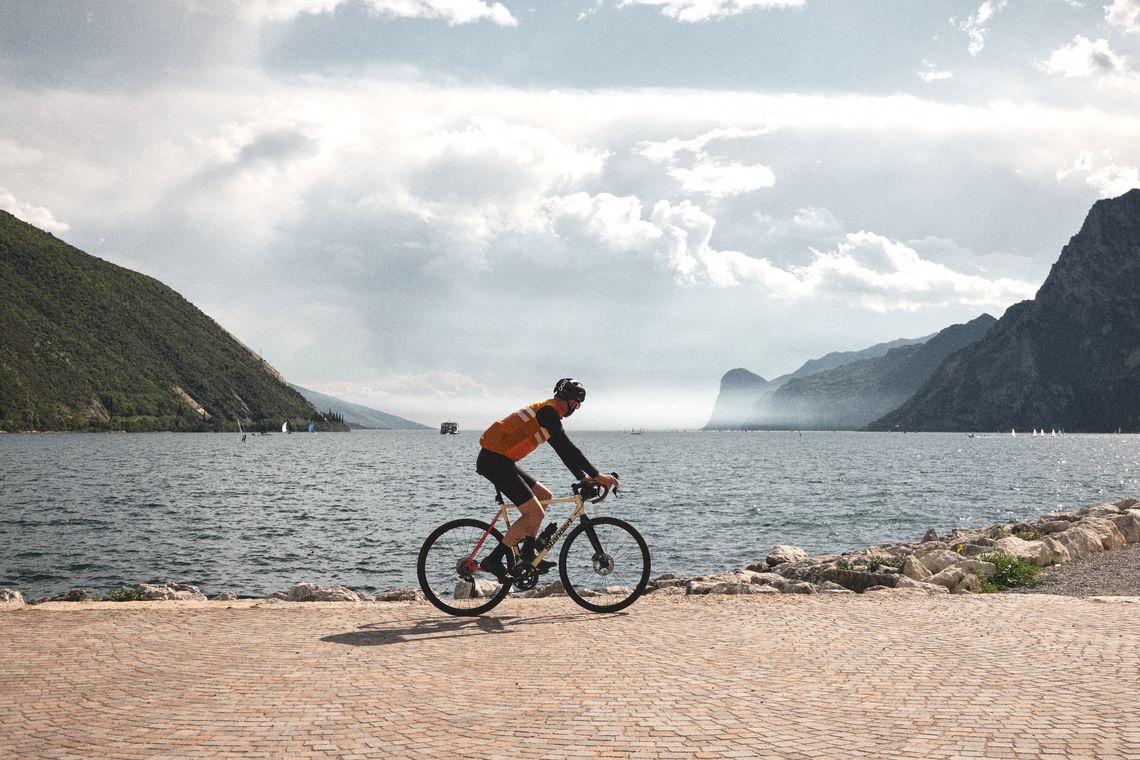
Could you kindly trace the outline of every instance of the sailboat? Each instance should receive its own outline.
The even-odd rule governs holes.
[[[1016,431],[1015,429],[1011,429],[1011,435],[1012,437],[1016,437]]]
[[[291,431],[288,426],[288,422],[286,421],[285,421],[282,426],[281,431],[283,433],[291,433]]]

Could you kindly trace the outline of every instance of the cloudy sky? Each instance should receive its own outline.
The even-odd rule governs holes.
[[[445,418],[473,428],[545,394],[558,376],[576,376],[590,389],[576,428],[697,427],[707,421],[722,373],[739,366],[772,378],[824,353],[929,333],[1032,296],[1093,202],[1140,185],[1140,0],[942,0],[282,0],[9,0],[0,5],[0,206],[87,252],[165,281],[298,384],[434,425]]]

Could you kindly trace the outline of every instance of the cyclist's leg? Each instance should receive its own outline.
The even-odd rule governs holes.
[[[492,482],[501,493],[520,509],[521,516],[513,522],[501,542],[481,563],[484,569],[495,574],[503,581],[505,570],[513,564],[512,549],[526,536],[535,535],[542,522],[544,512],[531,486],[538,486],[542,492],[549,492],[539,485],[537,481],[506,456],[483,449],[478,456],[476,471]]]

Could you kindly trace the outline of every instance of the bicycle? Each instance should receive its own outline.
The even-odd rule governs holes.
[[[487,612],[497,605],[514,589],[525,591],[536,588],[540,574],[537,567],[576,520],[580,523],[570,531],[559,553],[558,568],[564,592],[581,607],[594,612],[616,612],[629,606],[644,592],[650,576],[650,554],[647,544],[637,530],[623,520],[607,516],[591,518],[586,514],[586,503],[599,504],[611,491],[589,482],[572,484],[573,495],[540,501],[544,507],[562,504],[575,505],[561,527],[551,521],[538,539],[536,557],[530,562],[520,561],[516,547],[514,563],[509,570],[510,582],[501,584],[480,568],[476,557],[493,549],[504,535],[495,527],[501,517],[509,530],[512,504],[500,502],[498,510],[491,522],[468,518],[453,520],[438,527],[425,539],[417,559],[417,577],[425,596],[435,607],[451,615],[474,616]]]

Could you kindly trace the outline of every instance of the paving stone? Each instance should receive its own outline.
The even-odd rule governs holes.
[[[821,596],[646,597],[619,615],[595,615],[562,598],[508,601],[483,618],[448,618],[424,603],[105,603],[51,604],[0,611],[0,754],[5,758],[401,757],[736,758],[965,758],[1140,757],[1140,738],[1134,708],[1140,660],[1140,605],[1036,595],[960,596]]]

